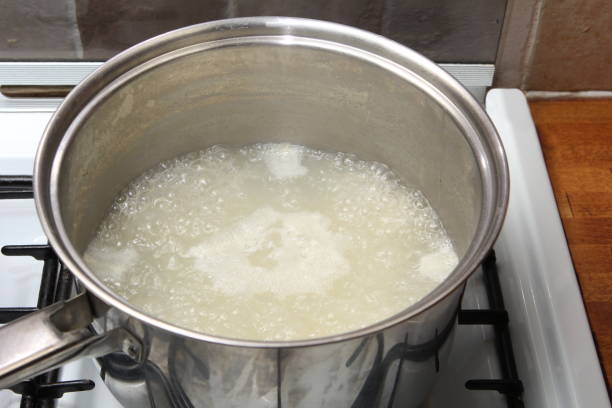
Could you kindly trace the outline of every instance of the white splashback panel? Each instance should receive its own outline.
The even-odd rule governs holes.
[[[525,385],[525,406],[537,408],[558,408],[609,407],[610,403],[595,349],[576,276],[573,267],[536,131],[525,96],[519,90],[495,89],[488,93],[486,103],[487,111],[497,128],[508,156],[511,184],[509,209],[505,223],[496,246],[501,281],[511,322],[510,327],[519,373]]]

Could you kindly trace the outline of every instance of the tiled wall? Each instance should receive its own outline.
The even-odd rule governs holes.
[[[1,0],[0,15],[0,60],[19,59],[71,59],[104,60],[135,43],[172,29],[196,23],[223,18],[258,15],[277,15],[305,17],[333,21],[351,25],[390,37],[411,47],[439,62],[494,62],[502,23],[506,0],[159,0],[137,1],[111,0]]]
[[[439,62],[470,62],[497,63],[496,86],[515,87],[531,90],[612,90],[612,0],[509,0],[504,20],[506,0],[158,0],[136,1],[114,0],[0,0],[0,60],[103,60],[136,43],[166,31],[191,24],[223,18],[256,15],[283,15],[323,19],[355,26],[390,37]],[[504,27],[498,49],[502,20]]]
[[[0,0],[0,60],[13,59],[18,60],[31,59],[35,60],[52,58],[57,59],[75,59],[79,57],[78,50],[80,46],[79,32],[76,23],[75,4],[70,0]]]
[[[581,90],[612,90],[612,0],[509,0],[507,12],[496,65],[497,70],[496,86],[511,87],[520,87],[527,90],[570,91]]]

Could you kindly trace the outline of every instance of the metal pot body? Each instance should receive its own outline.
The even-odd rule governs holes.
[[[443,301],[417,317],[373,334],[338,342],[302,347],[282,347],[266,348],[229,346],[216,342],[202,341],[179,335],[143,323],[115,310],[100,319],[100,332],[107,332],[114,327],[128,328],[143,343],[145,359],[137,362],[122,352],[109,354],[98,359],[106,384],[123,405],[130,408],[153,407],[276,408],[347,407],[358,408],[419,407],[427,396],[440,370],[445,370],[445,362],[451,343],[457,308],[462,290],[459,289]]]
[[[53,341],[67,343],[34,352],[19,344],[9,345],[21,352],[0,358],[0,386],[7,386],[21,378],[84,355],[99,356],[106,383],[124,405],[138,407],[407,407],[420,405],[443,364],[465,281],[493,244],[504,218],[508,192],[507,170],[503,151],[495,130],[477,102],[456,81],[429,60],[388,39],[353,28],[321,21],[276,17],[263,17],[219,21],[188,27],[148,40],[111,59],[82,83],[66,98],[47,128],[37,155],[34,178],[36,204],[43,227],[61,260],[76,276],[86,292],[72,302],[0,329],[0,343],[17,324],[55,330]],[[422,190],[440,216],[462,260],[452,274],[424,299],[384,321],[350,333],[307,341],[263,342],[221,338],[178,327],[141,312],[107,288],[80,257],[118,192],[131,180],[163,160],[217,144],[232,145],[282,141],[306,145],[323,150],[348,152],[389,165],[403,180]],[[94,331],[83,330],[92,320]]]

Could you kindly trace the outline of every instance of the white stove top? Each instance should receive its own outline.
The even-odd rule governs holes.
[[[510,328],[519,374],[523,382],[525,406],[529,408],[590,407],[611,407],[609,401],[574,272],[535,130],[525,98],[520,91],[496,89],[488,93],[485,106],[499,131],[507,151],[511,178],[511,198],[505,225],[495,247],[504,298],[510,319]],[[439,380],[425,408],[458,407],[506,407],[504,397],[493,391],[468,391],[463,387],[467,379],[500,378],[492,328],[487,326],[458,326],[449,361],[441,368]],[[31,174],[36,146],[51,113],[26,111],[0,111],[0,174]],[[0,307],[35,306],[42,263],[27,258],[1,256],[0,261]],[[11,244],[44,244],[46,240],[38,223],[32,200],[0,200],[0,246]],[[90,378],[97,384],[95,390],[64,395],[57,407],[121,407],[104,386],[92,361],[87,360],[67,365],[62,372],[63,380]],[[463,303],[465,309],[484,308],[488,306],[481,276],[480,271],[470,280]],[[20,398],[10,391],[0,391],[0,407],[18,407]]]

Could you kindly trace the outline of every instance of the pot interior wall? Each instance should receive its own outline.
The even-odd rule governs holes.
[[[427,92],[417,85],[422,79],[407,80],[390,71],[399,67],[384,67],[358,55],[330,51],[319,45],[269,44],[265,42],[178,52],[171,57],[167,55],[138,68],[139,72],[128,79],[115,79],[115,88],[100,100],[91,102],[76,122],[78,126],[68,141],[60,174],[59,197],[64,225],[74,247],[83,252],[117,193],[133,179],[162,160],[217,144],[237,146],[259,142],[292,142],[330,151],[352,152],[363,159],[380,161],[390,166],[405,183],[420,188],[437,211],[461,255],[467,250],[478,224],[481,208],[481,177],[472,151],[456,121]]]

